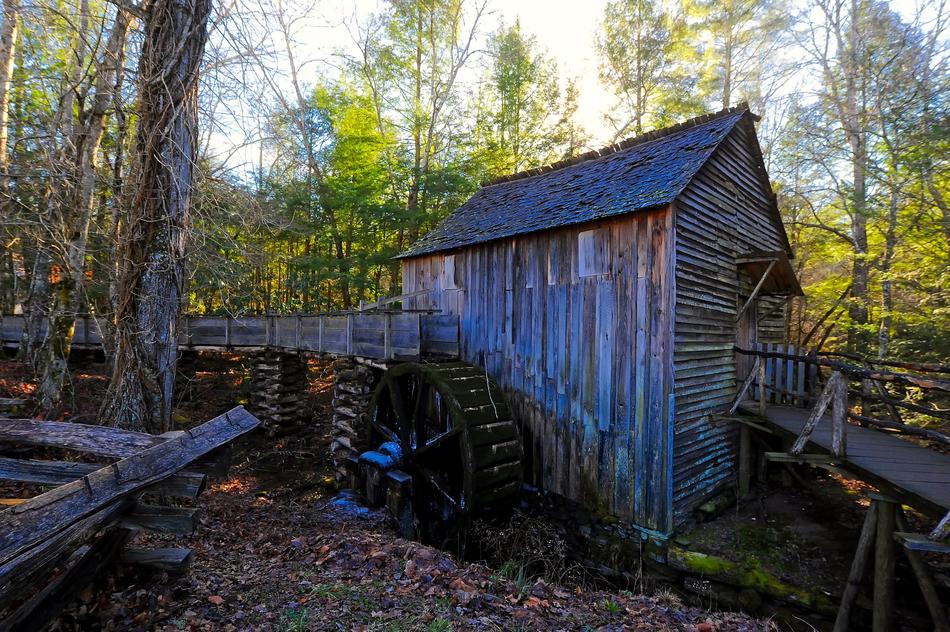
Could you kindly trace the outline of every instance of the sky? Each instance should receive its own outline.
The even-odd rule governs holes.
[[[598,63],[595,42],[600,29],[600,21],[608,0],[489,0],[489,13],[484,17],[479,29],[482,35],[481,47],[485,42],[485,35],[497,29],[502,22],[510,24],[519,19],[523,31],[536,37],[538,43],[557,64],[562,80],[573,78],[581,89],[577,118],[591,137],[590,146],[595,149],[612,141],[612,132],[605,124],[603,115],[614,104],[614,96],[599,82]],[[352,50],[351,27],[385,8],[382,0],[302,0],[304,7],[313,7],[310,15],[296,31],[295,54],[299,60],[311,60],[307,67],[312,77],[303,76],[304,83],[313,85],[318,71],[325,72],[333,67],[341,50]],[[259,152],[255,146],[235,148],[236,134],[225,131],[226,125],[211,134],[210,144],[215,154],[236,172],[243,171],[241,164],[256,163]],[[891,5],[908,19],[912,19],[917,3],[928,0],[891,0]],[[243,103],[232,105],[236,111],[253,108],[252,102],[261,98],[259,94],[241,96]],[[483,67],[473,63],[463,80],[474,79]],[[800,80],[789,82],[786,91],[796,91],[804,88]],[[791,0],[803,7],[806,0]],[[274,0],[281,3],[294,0]]]
[[[536,37],[537,42],[556,62],[562,81],[573,78],[581,91],[577,118],[591,137],[590,147],[600,147],[611,142],[612,134],[604,124],[603,113],[610,105],[612,96],[600,83],[594,42],[603,10],[608,0],[490,0],[489,12],[481,21],[482,48],[487,34],[496,30],[502,22],[509,25],[519,20],[524,31]],[[323,0],[312,5],[315,9],[309,19],[296,30],[295,50],[298,60],[313,60],[305,67],[313,69],[312,77],[303,76],[304,82],[312,85],[316,78],[316,69],[326,73],[335,63],[340,50],[352,50],[353,45],[349,29],[357,22],[364,22],[369,15],[383,11],[384,5],[380,0]],[[237,128],[224,122],[220,110],[208,140],[212,154],[238,176],[259,159],[257,145],[242,146]],[[244,116],[248,118],[258,95],[242,95],[240,101],[227,104],[224,118]],[[469,76],[462,79],[473,79],[483,68],[476,63],[468,69]]]

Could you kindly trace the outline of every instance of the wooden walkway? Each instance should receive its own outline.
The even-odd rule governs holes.
[[[243,317],[182,317],[179,324],[179,347],[184,349],[207,350],[234,350],[272,347],[293,351],[362,357],[380,360],[415,359],[424,356],[457,357],[459,353],[458,316],[427,312],[403,312],[391,311],[311,315],[278,315]],[[75,323],[73,346],[77,348],[99,348],[102,344],[101,334],[106,325],[101,319],[80,316]],[[2,315],[0,319],[0,345],[7,347],[18,347],[24,326],[23,315]]]
[[[885,491],[894,494],[904,502],[923,512],[941,517],[950,509],[950,456],[912,443],[888,432],[847,424],[845,457],[834,460],[842,470],[848,471]],[[766,409],[766,426],[792,439],[799,435],[811,409],[769,404]],[[829,412],[817,425],[807,446],[809,453],[831,454],[831,425]],[[758,404],[747,401],[741,407],[742,411],[758,416]]]

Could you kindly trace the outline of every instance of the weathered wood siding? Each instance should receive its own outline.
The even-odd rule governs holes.
[[[736,319],[743,285],[750,283],[738,273],[734,257],[751,250],[782,250],[785,246],[783,230],[770,209],[767,175],[751,147],[756,142],[751,127],[742,123],[732,132],[675,202],[676,248],[675,385],[676,405],[674,451],[674,523],[683,522],[700,503],[734,482],[737,447],[737,429],[731,425],[713,425],[709,414],[726,410],[736,395],[736,360],[733,350],[737,335]],[[758,342],[781,342],[785,339],[784,309],[780,309],[758,325]],[[770,312],[778,299],[765,298],[756,305],[760,316]]]
[[[452,252],[403,260],[404,291],[432,290],[429,294],[414,298],[412,307],[441,309],[445,314],[459,314],[461,358],[485,367],[508,392],[524,428],[527,481],[625,519],[644,528],[667,533],[671,528],[672,471],[671,464],[674,265],[672,213],[667,208],[600,222],[500,240]]]
[[[184,316],[179,320],[178,343],[180,349],[233,349],[270,346],[288,350],[382,359],[415,359],[425,356],[458,357],[458,320],[457,316],[431,313],[363,312],[337,315],[305,315],[229,317],[221,316]],[[72,345],[76,348],[99,348],[102,344],[101,333],[109,326],[103,318],[81,317],[76,320]],[[24,326],[24,316],[0,316],[0,344],[11,347],[18,346]]]

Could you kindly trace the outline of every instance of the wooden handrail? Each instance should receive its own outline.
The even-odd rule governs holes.
[[[917,372],[928,373],[943,373],[950,374],[950,366],[930,363],[917,363],[905,361],[890,360],[875,358],[868,358],[854,354],[843,352],[819,351],[816,355],[826,357],[839,357],[844,358],[858,362],[875,365],[895,367]]]
[[[789,452],[794,455],[798,455],[802,453],[810,437],[829,406],[832,406],[832,454],[837,457],[845,457],[846,447],[847,386],[840,372],[835,371],[826,384],[795,442]]]
[[[796,355],[778,352],[745,349],[735,345],[734,349],[736,353],[776,359],[792,360],[826,367],[858,379],[866,379],[914,385],[923,388],[937,389],[950,392],[950,380],[940,380],[906,373],[869,369],[834,360],[826,359],[810,355]]]

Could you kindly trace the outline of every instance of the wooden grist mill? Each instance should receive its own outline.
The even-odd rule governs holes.
[[[946,518],[931,535],[912,534],[901,509],[902,504],[939,521],[950,509],[950,457],[895,437],[896,432],[918,432],[901,421],[898,403],[876,384],[904,384],[950,392],[945,372],[837,358],[788,345],[786,323],[789,299],[803,294],[791,263],[793,256],[767,176],[750,111],[743,105],[638,137],[563,162],[485,183],[466,203],[401,255],[404,294],[345,314],[185,319],[181,348],[251,351],[261,359],[259,417],[272,410],[279,424],[295,410],[284,405],[302,372],[300,363],[283,355],[314,354],[335,357],[333,452],[341,475],[372,504],[389,506],[404,534],[442,545],[453,544],[473,519],[501,514],[518,501],[525,484],[585,510],[634,543],[618,550],[673,569],[678,576],[705,582],[704,572],[679,563],[674,538],[696,521],[701,508],[722,498],[747,497],[754,483],[764,485],[769,465],[808,464],[866,481],[878,489],[841,602],[838,629],[848,629],[851,608],[874,547],[874,629],[887,630],[893,621],[895,547],[906,551],[936,627],[945,630],[945,613],[919,551],[945,551]],[[732,578],[740,588],[778,597],[774,583],[755,583],[739,572]],[[96,344],[89,322],[76,329],[78,344]],[[888,418],[884,419],[862,405],[876,396]],[[16,345],[20,327],[4,327],[4,343]],[[858,413],[849,402],[856,389],[863,408]]]

